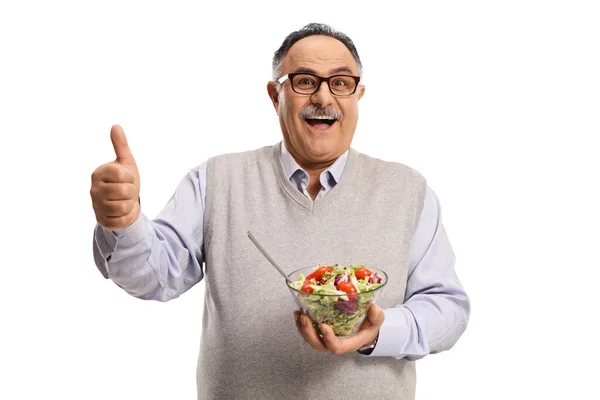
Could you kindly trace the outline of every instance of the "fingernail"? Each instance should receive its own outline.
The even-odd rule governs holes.
[[[325,335],[327,331],[325,330],[327,329],[325,325],[326,324],[320,324],[319,327],[320,332],[324,335]]]
[[[305,319],[302,317],[300,317],[300,320],[302,328],[304,328],[305,324]]]

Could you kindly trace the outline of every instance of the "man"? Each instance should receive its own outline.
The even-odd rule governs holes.
[[[345,399],[352,398],[413,399],[415,395],[415,359],[451,348],[466,328],[470,303],[454,272],[454,256],[442,225],[438,200],[419,173],[402,164],[386,162],[360,154],[350,147],[358,119],[358,102],[366,91],[360,83],[361,61],[351,39],[323,24],[311,24],[287,37],[273,59],[273,79],[266,88],[279,118],[283,142],[250,152],[217,156],[189,171],[162,212],[152,222],[140,211],[138,170],[122,129],[115,125],[110,132],[117,159],[93,172],[91,194],[98,224],[94,233],[94,260],[103,274],[136,298],[166,301],[177,297],[204,278],[206,283],[202,339],[197,373],[198,397],[205,399]],[[336,338],[329,326],[321,325],[321,339],[306,315],[291,312],[293,301],[283,282],[245,235],[249,228],[288,272],[310,265],[363,263],[384,269],[390,279],[357,335],[347,339]],[[293,329],[310,345],[303,344]]]

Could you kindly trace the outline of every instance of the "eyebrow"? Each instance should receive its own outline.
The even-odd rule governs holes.
[[[341,66],[330,70],[330,75],[334,75],[341,72],[346,72],[352,75],[354,75],[353,71],[348,67],[346,66]],[[311,73],[317,75],[319,74],[314,70],[310,68],[304,67],[299,67],[293,72],[298,73]]]

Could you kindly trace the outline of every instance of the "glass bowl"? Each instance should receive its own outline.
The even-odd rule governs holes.
[[[377,273],[381,280],[382,285],[373,290],[361,293],[341,295],[333,294],[317,294],[301,291],[294,288],[290,285],[289,281],[293,282],[298,280],[300,273],[305,277],[314,271],[318,267],[308,267],[299,269],[289,274],[287,285],[300,310],[312,320],[314,326],[320,334],[318,327],[321,323],[331,326],[336,336],[343,338],[356,334],[365,318],[368,311],[372,304],[376,304],[377,299],[382,290],[386,285],[388,278],[385,272],[377,268],[367,267],[373,274]]]

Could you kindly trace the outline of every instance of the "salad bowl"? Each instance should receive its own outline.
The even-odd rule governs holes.
[[[298,269],[288,275],[287,285],[301,311],[309,317],[320,335],[318,327],[321,323],[331,326],[335,335],[342,338],[351,336],[357,333],[366,317],[369,308],[376,303],[377,298],[387,283],[388,276],[383,270],[362,265],[351,265],[347,267],[336,264],[331,266],[321,265]]]

